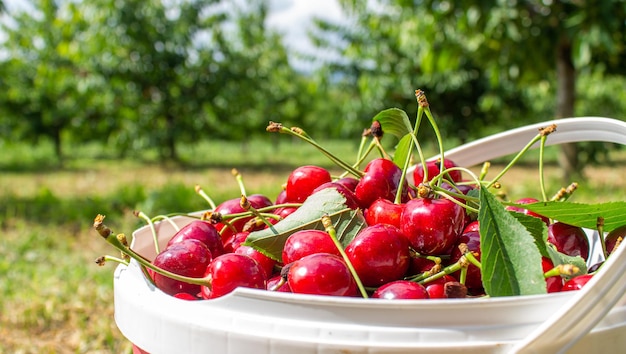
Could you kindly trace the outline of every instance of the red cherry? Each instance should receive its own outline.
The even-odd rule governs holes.
[[[267,276],[265,271],[259,264],[259,263],[247,255],[234,253],[226,253],[214,259],[206,270],[205,275],[211,279],[211,287],[203,286],[201,288],[203,298],[210,299],[221,297],[231,292],[238,287],[243,287],[261,289],[266,289]]]
[[[451,253],[450,262],[452,263],[456,262],[461,258],[462,254],[458,246],[462,243],[466,244],[469,251],[473,253],[476,259],[480,262],[480,235],[478,231],[471,231],[462,234],[458,239]],[[480,269],[471,263],[467,269],[465,284],[468,290],[474,291],[475,290],[482,291],[483,286],[482,281],[482,275]],[[460,274],[460,270],[452,275],[459,278]]]
[[[289,202],[300,203],[304,202],[313,192],[318,187],[323,184],[331,181],[331,177],[329,171],[321,167],[308,165],[299,167],[292,171],[288,178],[285,190],[286,192],[286,197]]]
[[[153,265],[160,268],[179,275],[196,278],[202,278],[208,266],[211,262],[212,258],[210,251],[202,242],[195,239],[187,239],[173,244],[158,254],[153,261]],[[162,291],[170,295],[174,295],[180,293],[187,293],[195,297],[200,291],[200,286],[176,280],[154,272],[153,277],[156,287]]]
[[[416,198],[407,202],[401,217],[401,231],[407,238],[414,249],[421,254],[426,255],[438,255],[449,252],[459,236],[465,225],[465,220],[466,216],[465,209],[457,204],[447,199]]]
[[[548,225],[548,242],[555,246],[558,251],[570,256],[579,256],[586,260],[588,259],[590,245],[586,234],[582,228],[560,222],[556,222]]]
[[[401,279],[406,273],[410,264],[409,243],[406,238],[397,227],[386,224],[377,224],[365,228],[360,232],[356,236],[345,248],[345,252],[364,286],[371,287],[376,287],[392,281]]]
[[[194,220],[179,230],[169,241],[166,247],[170,247],[174,243],[180,242],[186,239],[196,239],[204,243],[211,252],[212,256],[216,257],[224,253],[224,247],[219,233],[215,227],[208,222],[200,220]]]
[[[605,245],[607,253],[609,254],[613,253],[619,239],[621,239],[620,244],[625,241],[622,240],[626,237],[626,224],[613,230],[606,234],[605,239]]]
[[[288,283],[293,293],[341,296],[355,296],[357,293],[354,279],[344,261],[338,256],[326,253],[316,253],[304,257],[292,263],[288,271]]]
[[[274,267],[277,263],[277,261],[269,257],[250,246],[240,245],[235,249],[234,253],[241,254],[249,256],[259,263],[259,264],[264,270],[266,274],[266,278],[268,278],[272,275],[274,271]]]
[[[428,172],[427,181],[431,181],[434,177],[440,174],[440,160],[438,159],[436,160],[426,161],[427,170]],[[424,169],[421,163],[415,167],[413,175],[416,185],[423,182],[424,176]],[[458,182],[462,181],[462,175],[461,171],[455,170],[453,171],[449,171],[446,179],[447,179],[453,182]],[[444,159],[444,169],[447,169],[458,166],[454,162],[448,159]]]
[[[224,223],[217,223],[215,226],[220,233],[222,240],[225,241],[234,233],[242,231],[244,226],[253,216],[239,219],[230,223],[232,227],[234,227],[236,231],[234,231]],[[241,198],[232,198],[221,203],[215,208],[214,213],[218,213],[225,215],[241,213],[246,211],[240,206]],[[252,206],[257,209],[273,205],[273,203],[266,196],[259,194],[254,194],[246,197]]]
[[[290,235],[285,242],[282,252],[282,260],[284,264],[289,264],[309,255],[316,253],[329,253],[339,256],[340,252],[330,236],[327,232],[321,230],[309,229],[297,231]]]
[[[593,274],[585,274],[583,275],[575,276],[564,283],[561,291],[573,291],[582,289],[587,283],[592,278]]]
[[[376,200],[381,198],[393,201],[400,186],[400,182],[402,171],[393,161],[382,158],[378,158],[369,162],[364,169],[364,175],[360,180],[355,189],[355,194],[360,205],[364,209],[368,207]],[[404,200],[408,195],[408,184],[402,185]]]
[[[353,192],[355,191],[357,184],[358,186],[359,179],[357,179],[353,177],[344,177],[339,179],[335,182],[344,185],[347,189]]]
[[[429,297],[427,290],[423,285],[415,282],[404,280],[397,280],[383,285],[380,287],[373,293],[372,298],[389,299],[428,299]]]
[[[231,235],[224,241],[224,253],[231,253],[235,251],[246,239],[250,233],[250,232],[246,231],[242,231]]]
[[[397,204],[389,200],[380,198],[375,201],[364,211],[364,215],[367,225],[384,224],[388,224],[400,228],[400,219],[402,212],[404,209],[404,204]]]
[[[518,212],[531,216],[541,219],[546,225],[550,225],[550,219],[544,216],[538,214],[530,210],[515,206],[509,206],[506,206],[506,210]],[[539,200],[534,198],[522,198],[515,201],[516,204],[530,204],[534,203],[539,202]]]
[[[279,274],[268,279],[267,284],[267,290],[275,291],[280,292],[286,292],[290,293],[292,291],[291,290],[287,281],[283,280],[282,276]],[[276,285],[277,286],[279,287],[275,289]]]
[[[426,287],[427,292],[430,299],[441,299],[446,298],[445,293],[445,288],[444,284],[440,283],[435,283],[433,284],[428,284]]]

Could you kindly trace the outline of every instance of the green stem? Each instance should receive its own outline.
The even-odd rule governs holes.
[[[138,217],[145,220],[149,226],[150,227],[153,238],[155,249],[156,254],[160,254],[160,249],[159,245],[158,238],[154,224],[152,220],[146,214],[141,211],[136,211],[135,214]]]
[[[205,199],[210,206],[212,211],[216,209],[216,204],[204,190],[198,185],[196,185],[195,189],[196,193],[200,195],[203,199]]]
[[[525,153],[538,141],[541,139],[541,134],[537,134],[524,148],[517,153],[517,154],[501,172],[485,187],[489,188],[499,180],[512,166],[516,164],[523,155]]]
[[[327,215],[322,217],[322,222],[325,228],[325,230],[330,236],[341,255],[350,271],[360,291],[363,298],[368,298],[368,294],[359,277],[356,271],[336,235],[336,231],[329,216]]]
[[[425,112],[428,119],[435,133],[438,145],[440,157],[440,171],[444,171],[445,168],[444,163],[444,151],[442,135],[441,134],[437,124],[430,110],[429,106],[425,106]]]
[[[547,137],[546,135],[541,135],[540,143],[539,160],[539,168],[540,188],[543,202],[548,200],[545,187],[544,172],[544,156],[545,144]]]
[[[338,158],[315,141],[302,132],[303,133],[297,133],[288,128],[284,127],[281,124],[279,132],[291,135],[299,138],[307,142],[315,147],[331,160],[333,162],[356,177],[361,178],[364,174],[364,173],[354,168],[350,165]]]

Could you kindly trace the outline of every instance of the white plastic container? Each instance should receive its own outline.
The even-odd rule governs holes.
[[[184,301],[165,294],[149,283],[134,260],[129,267],[118,266],[114,279],[115,320],[120,330],[134,345],[149,353],[257,353],[261,354],[358,353],[493,353],[525,352],[552,353],[567,349],[569,353],[614,353],[626,347],[626,295],[626,253],[623,246],[608,263],[614,277],[596,277],[581,291],[542,295],[471,299],[420,300],[389,300],[334,297],[282,293],[240,288],[222,298],[200,301]],[[585,140],[606,141],[626,144],[626,123],[610,119],[585,117],[548,122],[502,133],[450,151],[445,155],[461,165],[469,166],[517,151],[535,135],[538,127],[556,123],[558,131],[547,139],[550,144]],[[150,228],[144,227],[134,233],[133,249],[149,258],[155,257]],[[161,243],[165,244],[175,230],[168,222],[160,222],[156,227]],[[179,225],[185,225],[191,218],[179,217],[174,220]],[[592,244],[596,243],[598,234],[588,230]],[[597,247],[592,252],[593,262],[599,258]]]

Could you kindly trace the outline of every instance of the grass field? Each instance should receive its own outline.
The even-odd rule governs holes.
[[[262,193],[274,198],[291,169],[300,164],[315,164],[334,169],[327,159],[310,147],[285,139],[279,145],[253,141],[247,148],[235,143],[213,142],[182,150],[184,164],[160,164],[148,153],[137,159],[117,160],[99,146],[76,146],[71,157],[60,168],[55,161],[49,146],[31,147],[25,145],[3,146],[0,160],[0,228],[2,232],[0,246],[0,353],[121,353],[130,351],[130,345],[117,330],[113,318],[112,276],[115,265],[110,263],[103,268],[94,265],[94,258],[104,254],[116,254],[91,229],[93,218],[98,213],[107,214],[107,224],[117,232],[129,233],[142,223],[130,214],[132,210],[140,210],[149,215],[180,211],[184,212],[207,208],[206,202],[194,193],[194,185],[199,184],[217,201],[238,197],[241,191],[231,173],[232,167],[241,170],[247,193]],[[574,198],[579,201],[596,202],[626,200],[626,170],[623,153],[617,151],[611,158],[612,163],[605,166],[590,166],[585,170],[588,180],[582,182]],[[529,196],[539,197],[537,167],[533,164],[525,164],[505,175],[502,191],[510,198]],[[551,163],[546,166],[545,174],[549,192],[556,192],[562,185],[557,165]],[[350,161],[356,150],[356,144],[344,142],[329,142],[324,145]],[[492,168],[494,174],[502,167],[495,164]]]

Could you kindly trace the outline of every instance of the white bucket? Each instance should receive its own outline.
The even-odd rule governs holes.
[[[195,301],[180,300],[162,292],[145,279],[137,263],[132,260],[129,266],[117,266],[114,279],[115,320],[123,335],[138,347],[150,353],[256,353],[260,354],[353,353],[502,353],[515,351],[552,353],[567,347],[569,353],[614,353],[626,347],[626,337],[623,333],[626,327],[625,262],[612,262],[610,270],[619,269],[619,287],[613,286],[605,295],[597,285],[606,286],[607,279],[591,279],[591,289],[543,295],[469,299],[397,300],[367,299],[293,294],[241,288],[219,299]],[[446,155],[460,165],[467,166],[518,151],[537,133],[535,125],[516,130],[509,131],[451,151]],[[556,122],[558,134],[553,134],[548,140],[561,136],[555,143],[586,140],[618,142],[626,145],[626,123],[600,118],[576,118],[543,123],[540,127]],[[133,248],[151,260],[155,255],[150,228],[146,226],[134,232]],[[590,309],[598,316],[579,319],[572,303],[596,295],[593,307],[582,307],[583,311]],[[560,326],[556,347],[542,335],[543,327],[554,323]],[[155,225],[162,246],[175,231],[168,222]],[[591,127],[606,127],[608,133],[590,133]],[[571,317],[574,321],[571,331],[560,322]],[[179,226],[188,223],[191,218],[177,217],[175,221]],[[597,239],[598,234],[588,230],[593,245]],[[623,246],[615,255],[626,259]],[[573,132],[584,131],[585,135],[568,134],[570,127]],[[596,246],[591,257],[598,257]],[[494,145],[505,144],[494,151]]]

